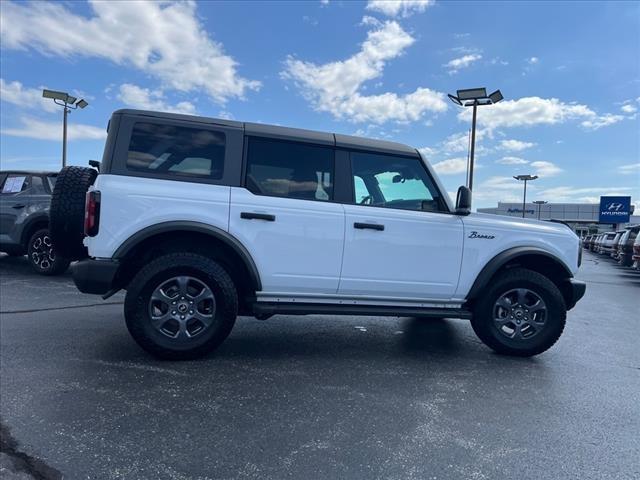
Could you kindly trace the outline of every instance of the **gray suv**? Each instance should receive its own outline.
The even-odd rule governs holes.
[[[64,272],[69,264],[69,260],[61,257],[54,252],[49,229],[49,209],[52,191],[56,180],[57,172],[33,171],[0,171],[0,252],[4,252],[12,256],[28,255],[28,261],[37,273],[45,275],[55,275]]]

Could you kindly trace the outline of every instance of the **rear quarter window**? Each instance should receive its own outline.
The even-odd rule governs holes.
[[[154,176],[181,177],[193,177],[217,180],[222,178],[224,171],[225,147],[226,140],[225,133],[213,130],[164,124],[138,122],[133,125],[131,138],[127,155],[126,167],[130,170],[149,173]]]

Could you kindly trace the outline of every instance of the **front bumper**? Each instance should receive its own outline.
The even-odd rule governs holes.
[[[572,309],[580,299],[584,296],[586,289],[586,283],[582,281],[577,280],[570,278],[564,282],[562,290],[565,299],[567,310]]]
[[[119,266],[118,262],[111,260],[84,259],[76,263],[72,267],[72,273],[74,282],[77,288],[83,293],[96,294],[105,294],[114,288],[114,282]]]

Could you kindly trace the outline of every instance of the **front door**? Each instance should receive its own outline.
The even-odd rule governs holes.
[[[300,296],[335,294],[338,287],[344,238],[344,212],[341,204],[333,203],[334,149],[329,147],[254,137],[248,139],[245,180],[245,187],[232,187],[231,194],[229,231],[247,247],[259,271],[263,289],[259,296],[264,300],[265,294],[281,298],[294,298]]]
[[[345,207],[345,248],[339,294],[369,297],[370,298],[427,299],[451,299],[457,287],[463,251],[463,226],[460,218],[448,212],[438,190],[420,159],[379,154],[352,152],[350,158],[354,187],[354,203]]]

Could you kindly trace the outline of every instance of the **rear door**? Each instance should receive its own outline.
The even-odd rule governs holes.
[[[314,145],[270,138],[248,137],[246,143],[246,164],[242,187],[232,187],[231,192],[229,231],[245,245],[255,262],[260,273],[263,289],[260,298],[267,300],[266,296],[288,298],[313,295],[335,294],[338,287],[344,238],[344,214],[342,205],[333,202],[334,163],[334,149],[329,145]]]
[[[339,294],[365,296],[370,298],[427,299],[450,299],[454,294],[458,283],[463,249],[463,226],[459,217],[448,213],[446,205],[425,167],[419,158],[360,152],[350,152],[350,160],[354,191],[353,204],[345,205],[345,247]]]

